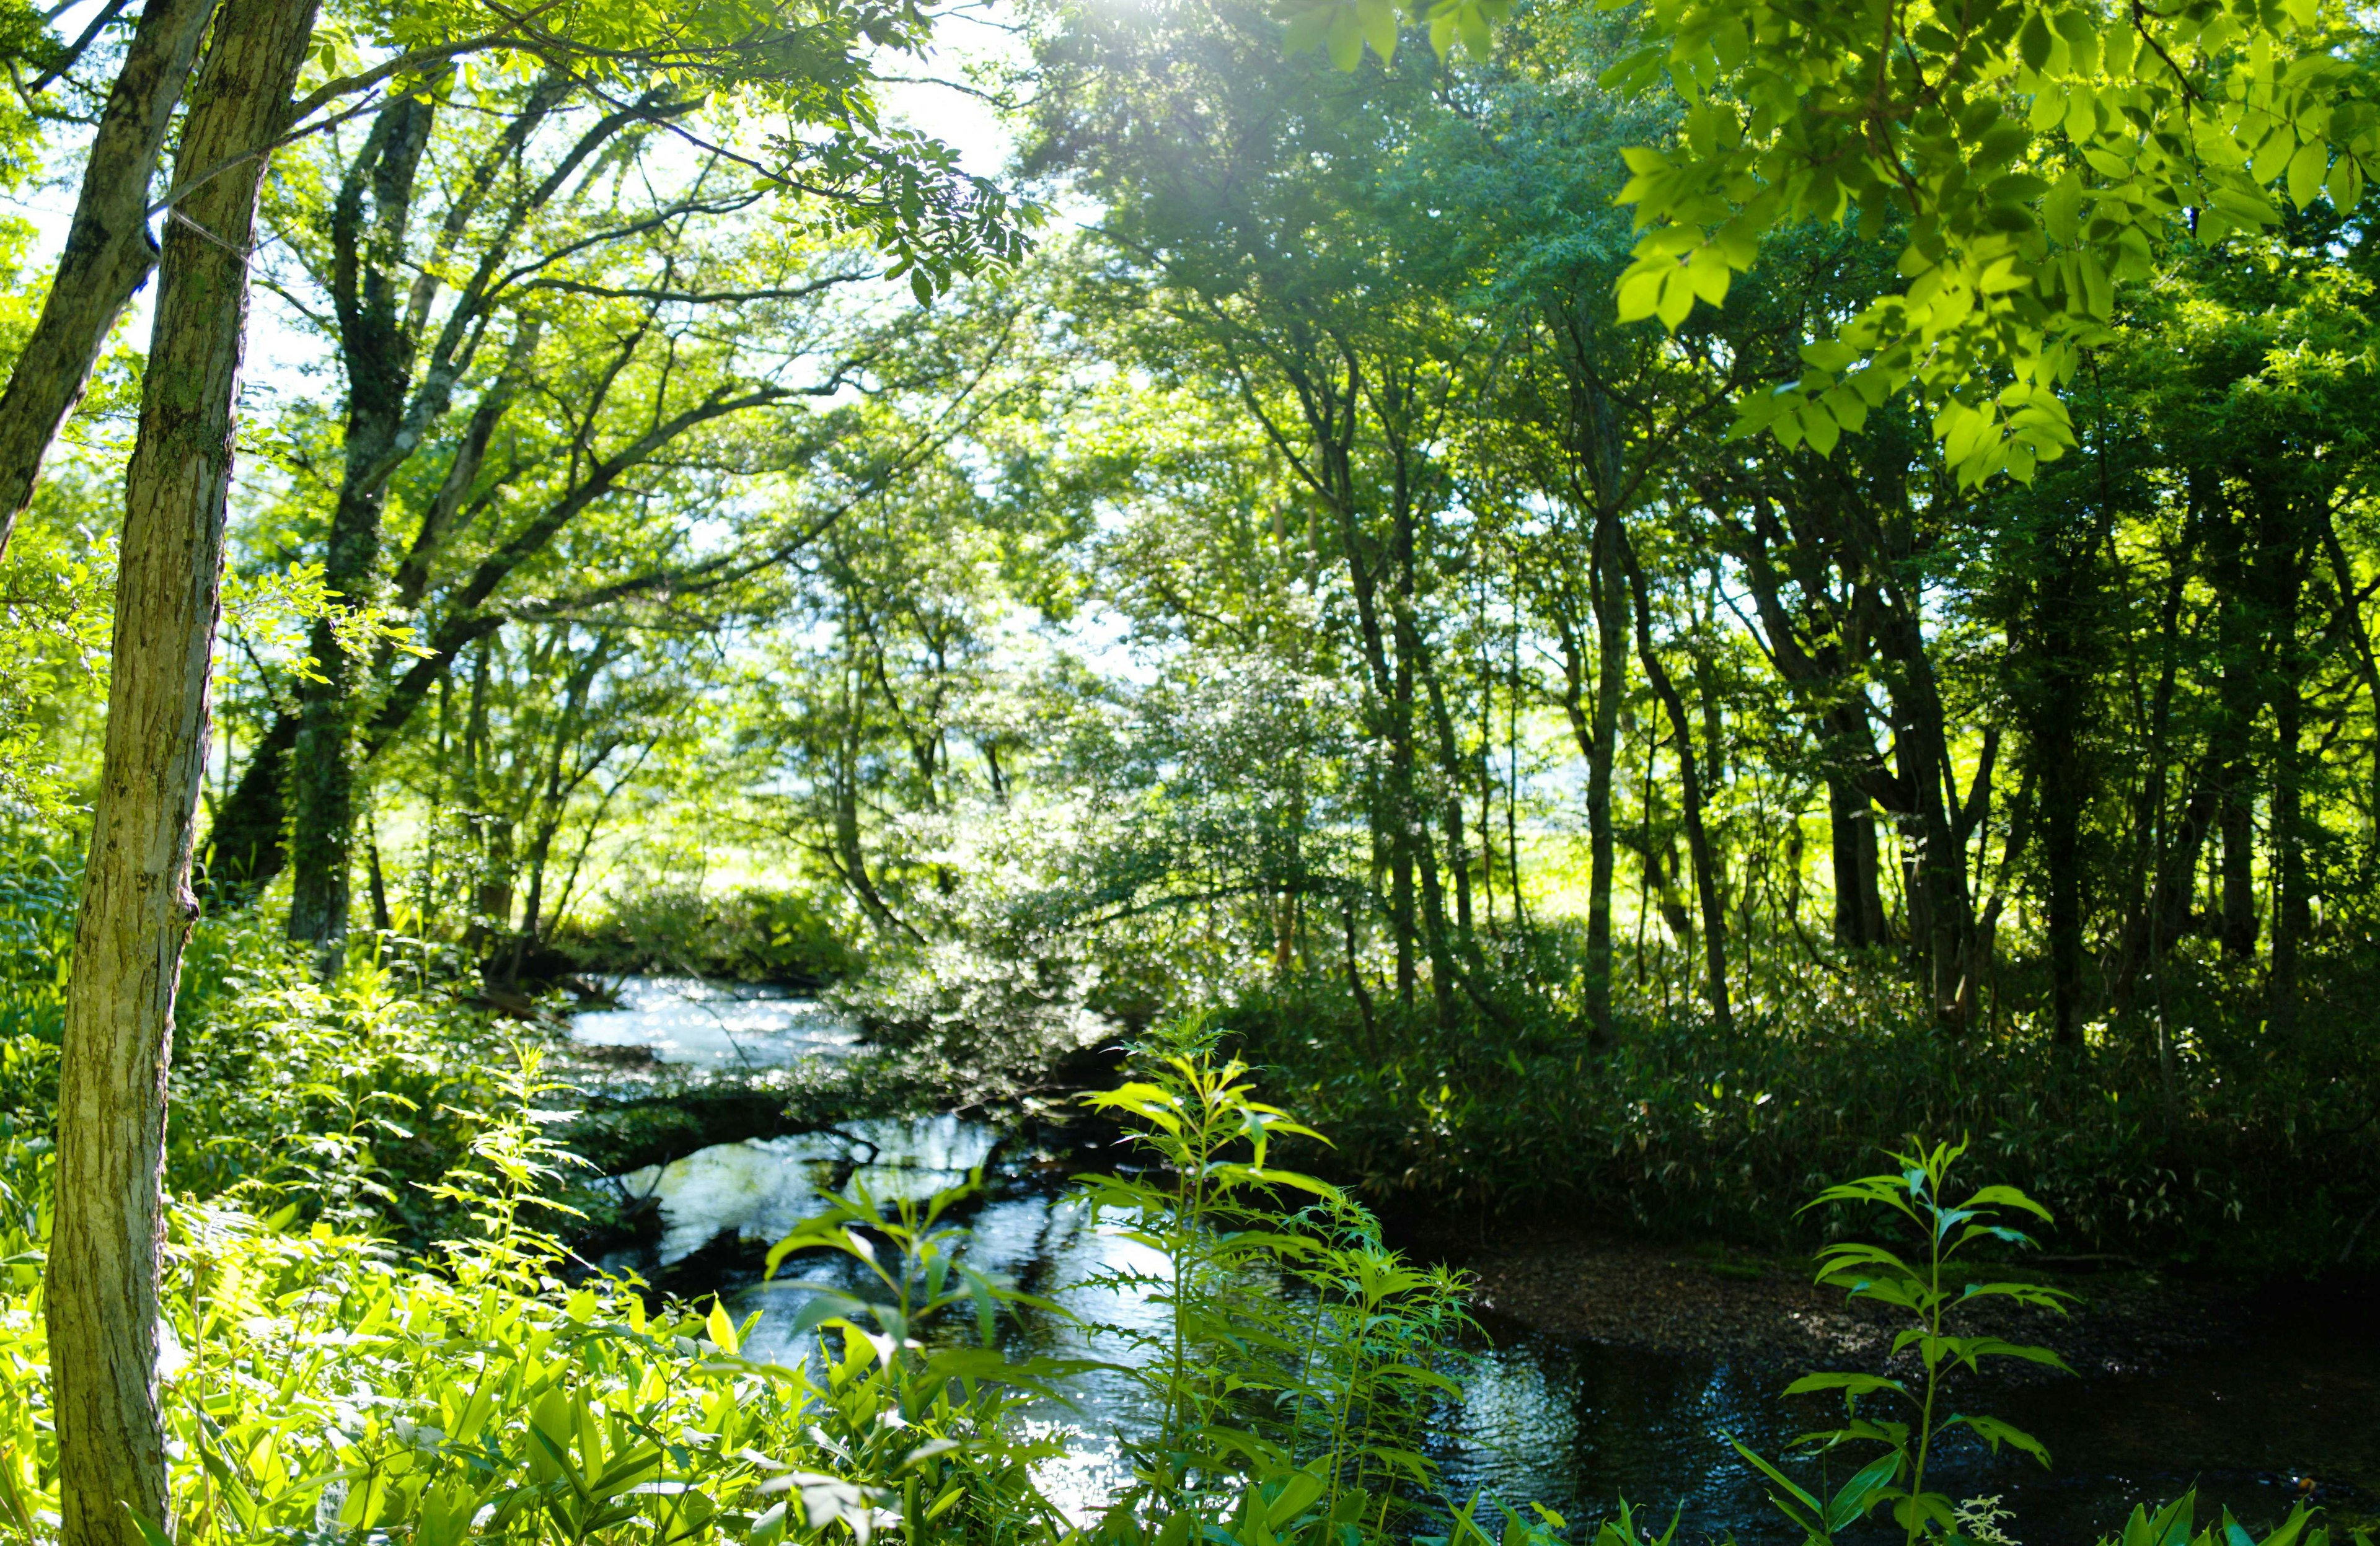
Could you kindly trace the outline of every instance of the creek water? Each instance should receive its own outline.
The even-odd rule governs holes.
[[[2306,1296],[2269,1306],[2223,1346],[2175,1358],[2152,1372],[2033,1383],[1994,1394],[1986,1408],[2033,1431],[2051,1448],[2057,1469],[1958,1442],[1937,1458],[1934,1481],[1957,1499],[1998,1497],[2007,1535],[2027,1546],[2089,1546],[2131,1511],[2198,1488],[2203,1519],[2225,1505],[2252,1524],[2276,1522],[2307,1486],[2334,1508],[2362,1516],[2380,1504],[2380,1324],[2362,1300]],[[1462,1400],[1449,1402],[1429,1437],[1451,1496],[1545,1503],[1574,1522],[1602,1515],[1623,1496],[1662,1524],[1678,1510],[1682,1542],[1732,1536],[1749,1546],[1795,1546],[1802,1537],[1769,1506],[1765,1480],[1730,1447],[1729,1435],[1773,1458],[1819,1413],[1779,1401],[1783,1374],[1712,1357],[1627,1349],[1491,1324],[1488,1345],[1468,1350]],[[969,1260],[1092,1321],[1147,1324],[1151,1309],[1080,1286],[1092,1274],[1122,1264],[1154,1271],[1162,1262],[1098,1226],[1048,1178],[1071,1157],[1032,1152],[985,1125],[942,1117],[847,1124],[831,1130],[722,1145],[615,1179],[625,1194],[657,1203],[659,1232],[602,1262],[679,1294],[722,1293],[744,1312],[761,1311],[754,1351],[790,1359],[802,1356],[788,1330],[800,1293],[759,1281],[761,1254],[832,1191],[858,1183],[879,1198],[929,1195],[985,1166],[987,1190],[967,1214]],[[1081,1379],[1070,1407],[1038,1411],[1035,1419],[1067,1435],[1068,1455],[1044,1474],[1054,1501],[1087,1515],[1123,1478],[1113,1438],[1140,1425],[1130,1381],[1111,1372]],[[850,1045],[844,1027],[821,1036],[822,1010],[782,998],[740,1000],[735,1011],[776,1018],[739,1031],[736,1043],[794,1047],[790,1056],[836,1057]],[[1012,1353],[1115,1359],[1127,1356],[1056,1317],[1026,1317],[1002,1333]],[[631,1012],[671,1024],[670,986],[655,986]],[[625,1038],[630,1033],[601,1015],[581,1016],[579,1034]],[[1788,1468],[1813,1486],[1815,1464]]]
[[[830,1007],[776,986],[714,982],[687,977],[627,976],[616,984],[613,1009],[578,1013],[572,1024],[573,1039],[591,1046],[648,1048],[659,1062],[728,1072],[787,1067],[812,1057],[832,1060],[846,1054],[858,1039],[857,1027]]]

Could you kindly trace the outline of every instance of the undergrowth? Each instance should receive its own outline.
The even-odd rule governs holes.
[[[1469,1009],[1451,1025],[1378,993],[1359,1007],[1338,977],[1298,978],[1243,993],[1225,1016],[1244,1054],[1335,1137],[1329,1173],[1385,1205],[1467,1211],[1563,1204],[1609,1225],[1677,1235],[1717,1235],[1770,1246],[1812,1243],[1794,1220],[1799,1201],[1909,1132],[1971,1132],[1978,1159],[2060,1214],[2063,1249],[2155,1261],[2201,1261],[2244,1272],[2297,1271],[2380,1261],[2380,1153],[2366,1140],[2380,1102],[2380,1069],[2356,1052],[2371,1034],[2360,988],[2343,981],[2338,1010],[2277,1036],[2254,1016],[2254,988],[2208,969],[2175,984],[2163,1006],[2091,1027],[2079,1047],[2058,1047],[2028,1019],[1951,1036],[1926,1021],[1886,975],[1776,970],[1750,983],[1727,1030],[1682,993],[1661,1002],[1639,990],[1612,1036],[1599,1040],[1577,1021],[1544,963],[1511,962],[1491,986],[1495,1015]]]

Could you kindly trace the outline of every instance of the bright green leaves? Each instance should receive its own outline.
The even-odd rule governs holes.
[[[1275,13],[1287,23],[1286,48],[1293,56],[1320,49],[1336,69],[1353,70],[1367,47],[1383,64],[1393,58],[1402,19],[1398,0],[1324,0],[1320,5],[1287,0]],[[1494,28],[1510,15],[1512,0],[1416,0],[1413,18],[1427,28],[1432,48],[1443,57],[1459,43],[1475,58],[1486,58],[1491,46]]]
[[[2260,230],[2279,221],[2277,194],[2301,210],[2323,197],[2350,208],[2380,159],[2380,123],[2313,6],[2228,0],[2158,12],[2058,0],[1897,7],[1864,0],[1789,5],[1763,0],[1650,0],[1638,11],[1647,43],[1602,76],[1607,88],[1642,93],[1666,88],[1686,107],[1673,145],[1633,151],[1622,202],[1633,206],[1640,235],[1633,265],[1617,282],[1619,317],[1681,328],[1698,300],[1719,306],[1765,234],[1791,223],[1857,220],[1864,234],[1901,233],[1903,292],[1873,302],[1833,331],[1851,356],[1742,403],[1740,429],[1828,452],[1889,393],[1916,392],[1965,486],[2004,473],[2022,480],[2074,442],[2057,393],[2084,347],[2108,336],[2119,281],[2149,281],[2171,243]]]
[[[1321,48],[1333,66],[1342,70],[1353,70],[1367,45],[1384,62],[1394,56],[1401,21],[1397,0],[1330,0],[1329,4],[1287,9],[1283,14],[1288,23],[1287,48],[1293,55]]]
[[[1618,282],[1619,316],[1623,323],[1655,316],[1672,332],[1683,322],[1697,299],[1717,306],[1723,302],[1733,274],[1749,269],[1757,255],[1763,210],[1734,208],[1723,189],[1713,187],[1702,170],[1712,154],[1741,139],[1741,127],[1728,110],[1706,106],[1686,114],[1681,137],[1692,159],[1674,160],[1648,148],[1632,148],[1622,152],[1632,175],[1619,198],[1621,202],[1656,203],[1674,212],[1671,223],[1643,232],[1633,262]]]
[[[1275,14],[1287,24],[1286,49],[1293,56],[1320,49],[1336,69],[1354,70],[1367,47],[1383,64],[1393,58],[1402,20],[1399,0],[1323,0],[1318,4],[1284,0]],[[1491,47],[1494,28],[1511,14],[1512,0],[1414,0],[1412,19],[1427,27],[1433,50],[1444,57],[1459,43],[1475,58],[1486,58]]]

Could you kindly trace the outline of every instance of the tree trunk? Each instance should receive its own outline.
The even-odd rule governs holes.
[[[196,87],[179,160],[193,171],[251,154],[194,190],[169,228],[137,440],[128,477],[104,753],[67,1007],[58,1128],[57,1211],[45,1288],[65,1546],[140,1546],[135,1513],[170,1533],[155,1365],[165,1073],[179,958],[197,905],[188,888],[211,704],[209,688],[248,293],[246,269],[266,146],[280,129],[314,16],[313,0],[230,0]]]
[[[1608,1041],[1611,1033],[1610,996],[1612,957],[1611,901],[1615,865],[1612,802],[1620,703],[1624,684],[1624,613],[1613,616],[1613,598],[1604,579],[1617,565],[1605,562],[1599,547],[1588,565],[1590,601],[1597,640],[1593,699],[1588,696],[1589,666],[1584,633],[1567,598],[1548,598],[1548,610],[1560,641],[1563,676],[1561,700],[1577,745],[1588,767],[1586,799],[1590,848],[1590,880],[1584,1019],[1596,1040]]]
[[[1864,790],[1853,779],[1831,774],[1828,780],[1834,899],[1833,931],[1837,944],[1849,948],[1868,948],[1887,943],[1878,867],[1878,848],[1873,807]]]
[[[1690,723],[1682,699],[1653,645],[1649,627],[1649,589],[1624,532],[1620,538],[1621,556],[1633,601],[1635,634],[1640,659],[1669,716],[1676,742],[1684,819],[1701,915],[1707,996],[1717,1021],[1723,1030],[1733,1029],[1728,975],[1724,909],[1718,889],[1716,861],[1704,815],[1703,791]]]
[[[2123,953],[2114,994],[2119,1005],[2129,1005],[2134,991],[2175,936],[2168,935],[2168,915],[2176,912],[2172,863],[2176,846],[2167,811],[2175,755],[2171,746],[2171,710],[2177,684],[2180,647],[2180,612],[2189,572],[2186,549],[2172,554],[2158,616],[2158,673],[2149,707],[2145,735],[2140,749],[2146,770],[2134,809]],[[2187,924],[2188,878],[2194,865],[2194,855],[2180,865],[2180,919]]]
[[[285,778],[299,725],[296,715],[276,715],[227,796],[217,808],[208,839],[203,894],[212,907],[231,905],[254,898],[280,871],[284,859]]]
[[[74,215],[43,308],[0,394],[0,556],[5,556],[16,521],[31,501],[45,453],[83,393],[100,351],[128,301],[147,279],[158,258],[148,223],[150,191],[160,153],[215,0],[146,0],[94,133]]]
[[[2046,929],[2051,972],[2053,1041],[2065,1046],[2078,1044],[2083,1009],[2083,942],[2086,905],[2083,818],[2095,779],[2082,738],[2090,709],[2089,675],[2097,589],[2092,569],[2098,536],[2095,523],[2082,532],[2050,529],[2040,536],[2041,557],[2034,599],[2034,662],[2029,734],[2035,777],[2039,782],[2042,860],[2047,884]]]
[[[2214,515],[2210,575],[2219,598],[2217,717],[2210,741],[2209,767],[2216,801],[2215,822],[2219,838],[2220,941],[2225,959],[2243,962],[2252,958],[2260,930],[2254,883],[2254,793],[2259,776],[2251,748],[2263,682],[2265,619],[2260,615],[2256,569],[2238,512],[2221,507]]]
[[[2262,565],[2266,574],[2267,616],[2273,665],[2264,697],[2273,706],[2276,733],[2270,817],[2270,839],[2274,900],[2271,944],[2270,1020],[2284,1034],[2294,1029],[2301,945],[2311,926],[2311,885],[2305,857],[2304,682],[2310,652],[2301,646],[2299,636],[2305,546],[2288,503],[2276,499],[2265,513]]]
[[[2301,945],[2312,919],[2302,832],[2304,769],[2302,737],[2303,707],[2299,682],[2286,677],[2276,684],[2274,698],[2277,734],[2271,825],[2276,901],[2271,949],[2270,1021],[2283,1033],[2294,1029]]]
[[[403,324],[407,287],[400,268],[416,179],[435,116],[432,105],[408,93],[382,107],[334,202],[332,213],[333,289],[348,392],[341,487],[332,513],[324,561],[324,583],[348,608],[370,604],[377,581],[387,478],[407,447],[398,444],[414,354]],[[335,971],[347,924],[356,808],[353,744],[361,662],[350,658],[327,618],[315,622],[309,646],[317,671],[298,686],[301,726],[293,754],[289,937],[312,947],[324,972]]]

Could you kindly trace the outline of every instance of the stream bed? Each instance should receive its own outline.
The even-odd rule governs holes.
[[[2310,1293],[2260,1306],[2222,1345],[2176,1356],[2146,1372],[2038,1382],[1995,1393],[1985,1407],[2033,1431],[2051,1449],[2058,1468],[1961,1443],[1938,1458],[1934,1480],[1955,1498],[1998,1498],[2008,1537],[2027,1546],[2090,1546],[2139,1503],[2155,1504],[2196,1485],[2204,1520],[2221,1504],[2252,1524],[2274,1522],[2304,1492],[2352,1516],[2380,1509],[2380,1331],[2367,1301]],[[1767,1504],[1764,1480],[1729,1446],[1729,1435],[1774,1458],[1818,1413],[1787,1409],[1777,1395],[1791,1372],[1724,1357],[1628,1348],[1549,1335],[1490,1319],[1488,1344],[1471,1350],[1461,1402],[1450,1404],[1431,1439],[1450,1494],[1550,1505],[1575,1522],[1603,1514],[1621,1496],[1660,1519],[1682,1511],[1682,1543],[1731,1536],[1750,1546],[1796,1546],[1801,1537]],[[657,1205],[659,1231],[601,1262],[686,1296],[720,1292],[743,1312],[761,1310],[755,1354],[799,1359],[789,1327],[799,1292],[759,1282],[765,1247],[823,1207],[823,1193],[857,1182],[880,1198],[929,1195],[985,1166],[986,1194],[966,1214],[973,1263],[1095,1320],[1136,1324],[1155,1311],[1077,1286],[1101,1269],[1158,1264],[1064,1200],[1051,1178],[1071,1157],[1031,1153],[982,1124],[948,1116],[844,1124],[835,1129],[721,1145],[616,1178],[626,1196]],[[849,1028],[801,999],[689,1000],[673,1009],[675,984],[641,986],[634,1007],[663,1060],[726,1062],[839,1057],[853,1040]],[[1038,1415],[1070,1435],[1070,1455],[1044,1477],[1055,1502],[1084,1516],[1123,1477],[1111,1437],[1138,1424],[1128,1381],[1111,1373],[1082,1380],[1073,1407]],[[1062,1321],[1040,1316],[1012,1323],[1004,1334],[1012,1354],[1120,1358]],[[577,1033],[589,1040],[630,1036],[637,1028],[589,1013]],[[740,1019],[726,1058],[698,1032],[725,1015]],[[1787,1467],[1814,1486],[1815,1464]]]

